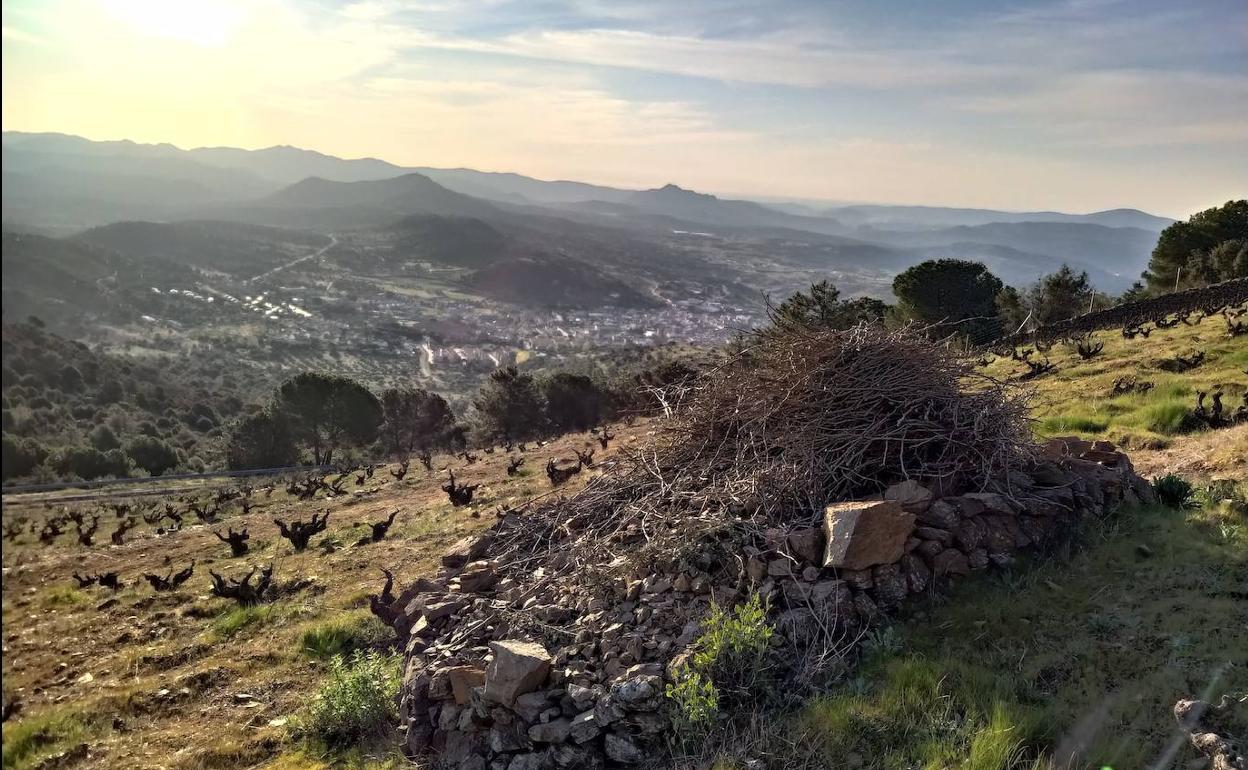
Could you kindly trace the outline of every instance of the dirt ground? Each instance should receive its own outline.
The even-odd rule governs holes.
[[[22,710],[4,727],[40,720],[60,725],[22,767],[42,767],[36,759],[69,751],[56,767],[177,768],[236,768],[266,765],[288,749],[286,725],[319,684],[325,664],[300,649],[304,632],[331,624],[368,622],[367,595],[381,589],[383,566],[394,571],[399,587],[436,569],[438,557],[458,538],[491,525],[500,506],[517,506],[535,497],[575,491],[594,474],[610,467],[617,452],[645,438],[648,429],[640,422],[633,428],[616,427],[618,435],[606,452],[590,434],[571,435],[527,451],[520,475],[507,476],[508,455],[500,449],[468,465],[462,457],[436,456],[432,472],[414,462],[406,479],[396,481],[385,466],[360,486],[352,477],[343,496],[302,501],[288,496],[281,479],[269,496],[257,490],[250,514],[231,506],[215,525],[200,524],[187,512],[182,530],[163,534],[141,520],[118,547],[109,542],[118,518],[112,510],[80,501],[71,507],[101,516],[93,547],[79,545],[72,526],[49,547],[39,543],[38,529],[62,508],[52,499],[5,498],[5,524],[26,517],[22,534],[3,548],[3,667],[5,702],[18,701]],[[231,578],[272,562],[279,598],[259,612],[241,613],[231,601],[209,596],[209,569]],[[322,510],[330,514],[329,526],[304,553],[295,553],[271,519],[305,519]],[[549,457],[575,463],[574,449],[596,448],[595,464],[555,492],[542,470]],[[442,488],[449,467],[460,481],[482,484],[471,507],[452,509]],[[156,593],[141,575],[181,570],[194,561],[194,575],[176,591]],[[80,590],[70,575],[118,571],[125,586],[117,592],[96,585]],[[248,528],[251,553],[237,559],[211,532]],[[401,512],[384,541],[362,543],[371,522],[383,520],[396,508]],[[190,491],[160,501],[182,509],[197,495]]]

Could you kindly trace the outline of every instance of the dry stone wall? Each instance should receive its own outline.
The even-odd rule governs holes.
[[[1041,460],[980,490],[945,495],[913,480],[894,485],[876,499],[832,504],[820,525],[743,530],[712,544],[705,558],[691,557],[618,580],[605,591],[542,582],[543,564],[526,565],[539,580],[520,583],[490,559],[491,534],[461,542],[445,556],[439,577],[411,585],[390,609],[407,649],[401,707],[407,750],[443,766],[479,770],[530,770],[634,765],[646,760],[670,726],[664,687],[688,655],[712,602],[730,605],[756,592],[766,600],[785,659],[801,660],[803,649],[832,623],[842,638],[853,639],[915,595],[937,590],[960,575],[1009,565],[1022,549],[1038,547],[1068,531],[1082,518],[1154,500],[1150,485],[1134,473],[1129,459],[1107,443],[1057,438],[1049,442]]]
[[[1174,315],[1202,312],[1212,315],[1226,308],[1232,308],[1248,303],[1248,278],[1240,278],[1208,286],[1175,292],[1148,299],[1131,302],[1040,327],[1033,331],[1008,336],[991,343],[990,347],[1007,347],[1076,337],[1099,330],[1137,326],[1158,321]]]

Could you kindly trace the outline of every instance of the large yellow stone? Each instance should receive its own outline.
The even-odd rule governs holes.
[[[824,566],[854,570],[866,569],[875,565],[896,563],[905,554],[905,543],[915,529],[915,516],[904,511],[900,502],[896,500],[859,501],[830,504],[825,510],[824,529],[826,536]]]

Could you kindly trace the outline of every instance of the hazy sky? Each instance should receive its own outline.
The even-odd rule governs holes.
[[[370,155],[407,165],[461,166],[640,187],[672,182],[710,192],[867,201],[1072,210],[1133,206],[1177,216],[1248,193],[1248,0],[1075,0],[1005,3],[986,0],[813,0],[633,2],[629,0],[553,0],[298,2],[291,0],[6,0],[3,5],[3,128],[58,131],[94,138],[250,147],[289,144],[349,157]]]

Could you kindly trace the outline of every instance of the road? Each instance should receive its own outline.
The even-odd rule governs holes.
[[[327,251],[338,243],[335,236],[329,233],[330,243],[316,251],[287,263],[278,266],[258,275],[244,281],[245,284],[251,284],[255,282],[268,277],[278,272],[294,266],[303,262],[321,257]]]

